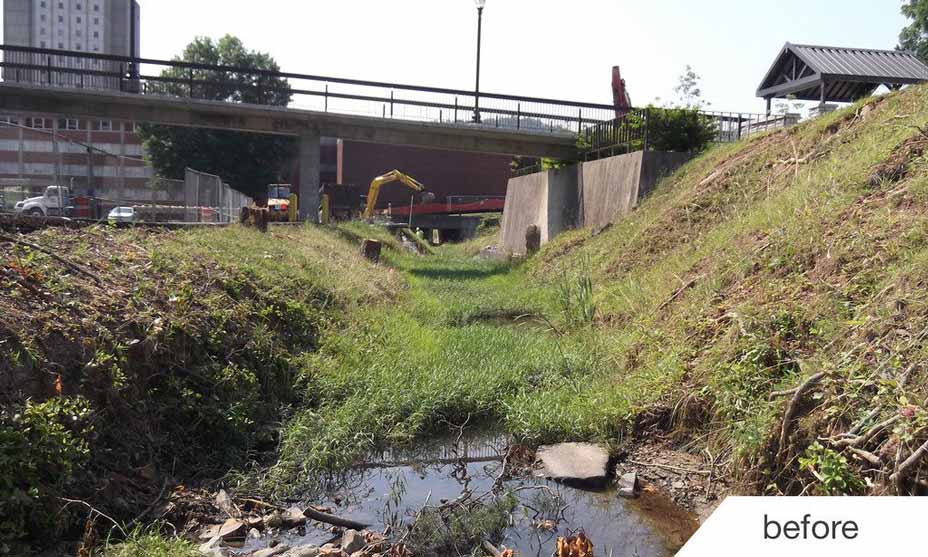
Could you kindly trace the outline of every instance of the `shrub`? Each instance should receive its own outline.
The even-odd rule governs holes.
[[[46,535],[67,526],[56,514],[57,508],[53,500],[89,458],[87,439],[91,429],[88,423],[90,411],[86,401],[80,398],[54,398],[42,403],[27,402],[23,405],[0,410],[0,541],[16,539],[28,535],[33,536]]]

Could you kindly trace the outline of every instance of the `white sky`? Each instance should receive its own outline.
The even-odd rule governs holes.
[[[621,66],[635,106],[670,97],[677,78],[688,63],[702,76],[703,96],[714,110],[761,111],[764,103],[753,96],[758,84],[784,42],[893,49],[905,20],[899,12],[902,0],[488,0],[484,15],[481,90],[489,92],[611,103],[610,72],[613,65]],[[216,38],[228,32],[239,36],[247,47],[271,53],[285,71],[465,89],[473,89],[476,34],[476,10],[472,0],[142,0],[142,56],[167,59],[178,53],[197,34]]]

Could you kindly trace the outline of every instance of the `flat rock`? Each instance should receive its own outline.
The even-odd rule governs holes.
[[[540,475],[547,478],[572,486],[582,488],[601,489],[605,487],[609,476],[609,454],[604,448],[598,445],[587,443],[563,443],[539,447],[536,454],[541,466]]]

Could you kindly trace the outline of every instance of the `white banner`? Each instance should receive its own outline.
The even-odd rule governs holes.
[[[928,498],[914,497],[728,497],[722,503],[678,553],[679,557],[763,556],[780,557],[855,557],[876,557],[928,555]]]

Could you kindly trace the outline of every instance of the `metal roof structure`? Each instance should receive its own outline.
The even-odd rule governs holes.
[[[852,102],[870,95],[881,85],[894,89],[928,80],[928,66],[911,53],[900,51],[829,47],[786,43],[757,90],[757,96],[767,99],[780,98],[790,95],[800,100],[818,100],[823,104],[827,102]]]

